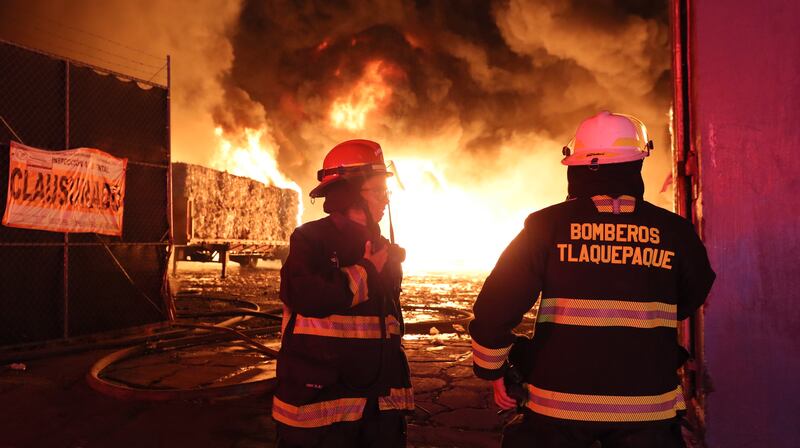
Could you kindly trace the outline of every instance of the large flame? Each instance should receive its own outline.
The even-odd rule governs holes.
[[[402,154],[430,155],[434,158],[407,158],[394,159],[395,176],[389,179],[388,184],[392,194],[390,209],[397,242],[407,250],[407,257],[404,266],[407,273],[485,273],[491,269],[502,251],[522,228],[525,216],[543,204],[535,203],[520,185],[523,177],[531,177],[529,171],[511,169],[505,174],[498,173],[479,183],[467,179],[460,175],[450,183],[441,168],[448,161],[435,158],[459,151],[460,131],[444,130],[438,136],[421,141],[412,138],[397,145],[390,141],[380,141]],[[402,70],[387,62],[378,60],[367,64],[360,79],[344,94],[334,99],[330,113],[330,123],[336,128],[353,132],[357,136],[376,128],[367,122],[377,118],[392,99],[392,83],[404,76]],[[389,220],[387,216],[381,223],[384,234],[389,235]],[[516,164],[524,164],[532,162],[517,156],[510,159]],[[548,201],[548,194],[538,194],[536,200]]]
[[[454,272],[482,273],[491,269],[502,251],[516,234],[520,231],[525,217],[531,210],[525,206],[509,207],[502,197],[502,192],[493,191],[469,190],[450,184],[439,169],[430,160],[418,159],[400,159],[393,162],[397,168],[397,176],[389,178],[388,184],[392,193],[390,205],[397,242],[407,250],[407,257],[404,268],[411,273]],[[381,222],[384,232],[388,234],[388,218]]]
[[[210,161],[213,168],[229,172],[236,175],[256,180],[265,184],[296,191],[298,195],[298,206],[297,225],[301,223],[303,208],[301,189],[297,184],[286,177],[280,170],[277,163],[274,144],[263,144],[266,129],[254,129],[246,128],[237,136],[226,135],[221,128],[217,127],[214,132],[218,139],[219,147],[215,157]]]
[[[364,129],[368,114],[386,103],[391,98],[392,90],[385,79],[395,69],[381,60],[369,62],[365,67],[363,75],[350,92],[334,100],[330,114],[330,119],[333,126],[342,129],[347,129],[352,131]]]

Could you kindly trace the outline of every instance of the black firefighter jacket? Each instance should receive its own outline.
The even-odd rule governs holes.
[[[529,215],[523,229],[503,252],[474,304],[475,318],[469,329],[473,340],[474,372],[480,377],[491,381],[504,375],[508,355],[515,337],[512,331],[540,297],[533,340],[523,348],[522,356],[528,391],[527,407],[535,413],[559,419],[600,422],[641,422],[671,419],[685,406],[676,369],[682,360],[677,340],[677,324],[703,304],[715,277],[702,244],[688,220],[633,196],[595,196],[566,201]]]
[[[278,386],[273,400],[273,417],[279,422],[293,427],[312,428],[361,419],[368,398],[377,401],[380,411],[411,411],[414,406],[407,361],[401,343],[403,328],[399,300],[400,294],[402,250],[392,245],[388,259],[381,273],[377,272],[372,264],[363,259],[365,244],[369,237],[375,249],[389,243],[377,234],[339,214],[333,214],[325,218],[304,224],[291,235],[289,255],[281,271],[280,297],[284,304],[284,329],[277,369]]]

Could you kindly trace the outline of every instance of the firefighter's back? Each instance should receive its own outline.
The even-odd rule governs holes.
[[[546,261],[534,340],[530,352],[530,407],[535,412],[553,417],[594,421],[643,421],[670,418],[684,406],[676,371],[682,357],[676,334],[679,309],[684,313],[695,305],[681,298],[681,273],[690,267],[699,243],[689,223],[679,216],[641,200],[626,196],[615,198],[596,196],[565,202],[531,215],[525,225],[546,240]]]

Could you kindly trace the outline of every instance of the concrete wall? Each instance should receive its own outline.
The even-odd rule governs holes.
[[[707,398],[707,440],[710,447],[800,447],[800,232],[800,33],[800,3],[794,0],[734,1],[691,1],[691,81],[693,137],[701,156],[701,179],[705,241],[718,277],[706,308],[706,360],[714,391]]]

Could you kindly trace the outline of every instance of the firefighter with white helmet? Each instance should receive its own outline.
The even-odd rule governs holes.
[[[564,158],[561,163],[568,166],[590,165],[595,168],[602,164],[608,164],[630,162],[645,159],[653,148],[653,141],[648,139],[645,125],[634,116],[603,111],[581,123],[574,138],[562,151]]]
[[[678,420],[685,407],[677,369],[686,359],[677,339],[677,323],[693,314],[704,302],[715,277],[703,245],[688,220],[643,200],[642,162],[654,147],[642,122],[631,116],[604,111],[581,122],[572,142],[564,147],[562,164],[567,165],[568,200],[531,214],[520,232],[501,255],[474,304],[475,319],[470,324],[475,375],[492,382],[496,404],[506,409],[518,406],[522,416],[504,431],[503,447],[589,447],[599,441],[603,447],[683,447]],[[539,299],[533,338],[524,338],[511,332]]]
[[[317,176],[319,183],[310,193],[311,198],[325,197],[324,210],[328,217],[299,226],[291,236],[289,255],[281,270],[280,297],[284,304],[283,336],[277,369],[278,384],[273,400],[273,417],[278,423],[278,447],[405,447],[405,415],[415,408],[408,366],[401,342],[403,327],[399,299],[404,251],[381,236],[378,224],[388,203],[387,172],[380,144],[367,140],[350,140],[338,144],[329,151]]]

